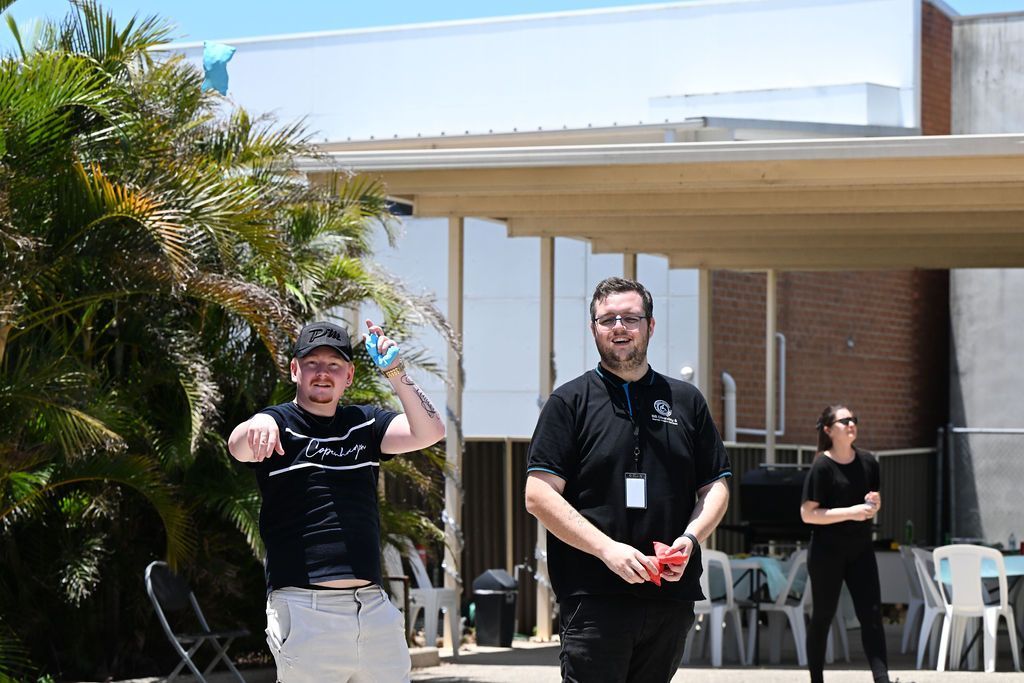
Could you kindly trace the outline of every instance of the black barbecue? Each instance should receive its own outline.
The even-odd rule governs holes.
[[[801,520],[799,509],[801,504],[804,481],[810,468],[810,465],[778,464],[761,464],[756,468],[748,470],[740,476],[739,499],[740,524],[722,525],[718,528],[739,532],[745,536],[745,551],[750,552],[752,546],[769,542],[784,543],[807,542],[810,536],[810,527]]]

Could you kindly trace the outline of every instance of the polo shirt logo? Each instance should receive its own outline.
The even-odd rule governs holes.
[[[678,425],[678,421],[674,418],[671,417],[672,411],[671,406],[667,401],[659,399],[653,403],[653,408],[656,413],[651,415],[651,420],[668,424],[675,426]]]

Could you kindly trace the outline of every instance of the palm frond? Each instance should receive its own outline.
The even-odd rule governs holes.
[[[125,289],[121,288],[107,291],[92,292],[78,297],[57,299],[25,311],[22,315],[16,317],[12,315],[9,320],[18,327],[9,337],[12,341],[39,326],[52,323],[54,320],[79,310],[100,304],[128,300],[134,297],[155,293],[151,290]],[[38,284],[44,289],[48,279],[45,273],[41,273],[39,283],[27,282],[22,282],[23,287],[33,287]]]
[[[101,562],[108,554],[105,536],[96,532],[79,537],[73,545],[63,547],[60,575],[60,589],[70,604],[79,606],[94,593],[101,580]]]
[[[24,59],[27,55],[23,42],[20,28],[12,15],[8,14],[4,18],[7,24],[16,47],[21,58]],[[0,12],[4,11],[16,0],[0,0]]]
[[[189,349],[190,341],[179,338],[169,345],[169,355],[179,371],[179,382],[189,403],[190,447],[193,454],[198,450],[200,439],[206,430],[210,420],[217,412],[217,407],[221,399],[221,394],[207,359],[203,358],[195,349]]]
[[[92,164],[88,167],[75,162],[76,196],[82,201],[83,218],[91,217],[83,226],[82,235],[107,223],[115,223],[122,226],[127,222],[141,228],[157,247],[167,260],[173,272],[182,280],[195,270],[195,255],[202,250],[205,235],[168,201],[170,197],[156,197],[139,189],[112,181],[98,164]]]
[[[43,435],[65,457],[72,459],[83,457],[99,449],[123,448],[125,444],[123,437],[108,425],[100,415],[107,411],[95,403],[92,378],[84,372],[67,369],[63,363],[37,365],[38,358],[33,354],[27,354],[11,364],[12,371],[0,389],[0,409],[8,420],[14,417],[30,420],[29,429]]]
[[[381,180],[362,175],[355,175],[347,173],[334,173],[326,183],[327,190],[338,198],[348,221],[364,224],[371,221],[385,228],[390,246],[395,246],[394,239],[397,233],[398,222],[390,213],[386,189]]]
[[[279,368],[284,372],[290,358],[290,344],[299,327],[297,319],[277,295],[253,283],[203,272],[189,281],[187,290],[190,296],[214,303],[243,318],[256,333],[275,359]]]
[[[191,554],[195,545],[195,534],[187,509],[177,501],[174,488],[166,483],[152,460],[136,455],[116,455],[81,459],[54,467],[42,485],[32,488],[20,497],[14,497],[0,508],[0,524],[45,497],[61,489],[89,482],[104,482],[127,487],[142,495],[161,518],[166,536],[166,551],[169,564],[174,565]]]
[[[112,13],[102,9],[96,0],[72,0],[73,11],[65,20],[60,38],[61,47],[71,52],[88,55],[110,73],[119,74],[135,59],[151,61],[150,49],[168,43],[173,30],[171,24],[155,16],[139,19],[138,15],[133,16],[120,30]]]
[[[265,116],[254,118],[242,107],[232,112],[229,118],[221,125],[215,127],[202,143],[204,150],[221,165],[228,168],[256,166],[262,168],[261,162],[269,161],[276,164],[265,167],[279,173],[291,170],[281,165],[291,159],[311,152],[310,135],[303,121],[299,121],[280,127],[271,117]]]
[[[267,554],[259,530],[260,496],[255,484],[255,478],[231,464],[231,458],[224,449],[216,459],[211,458],[200,468],[190,474],[190,488],[207,508],[214,510],[240,532],[254,557],[262,562]]]
[[[12,626],[0,617],[0,683],[17,683],[26,680],[28,673],[32,667],[25,644],[18,638]]]
[[[429,326],[439,331],[447,343],[461,357],[461,340],[448,323],[444,315],[436,305],[434,297],[428,294],[417,295],[409,291],[401,281],[381,268],[367,264],[361,260],[345,257],[334,257],[325,271],[325,281],[330,282],[335,289],[323,293],[320,305],[325,309],[330,309],[351,301],[371,300],[380,307],[386,319],[388,329],[404,329],[417,326]]]
[[[54,158],[70,155],[70,141],[82,123],[82,114],[86,113],[98,120],[110,120],[115,96],[107,86],[106,78],[91,60],[77,55],[43,52],[35,52],[22,61],[0,60],[0,127],[4,131],[5,157],[17,163],[19,169],[37,173],[46,170]]]

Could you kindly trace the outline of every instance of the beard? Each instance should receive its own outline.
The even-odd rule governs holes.
[[[647,361],[647,353],[648,339],[637,339],[631,349],[623,356],[610,341],[606,344],[598,343],[597,348],[603,366],[615,374],[621,374],[641,368]]]
[[[337,403],[339,399],[335,398],[333,390],[329,390],[320,388],[310,387],[305,393],[304,398],[311,403],[327,405],[333,403]]]

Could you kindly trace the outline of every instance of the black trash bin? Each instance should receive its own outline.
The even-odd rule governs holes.
[[[472,586],[475,604],[476,641],[478,645],[510,647],[513,640],[517,597],[517,581],[503,569],[489,569],[475,579]]]

